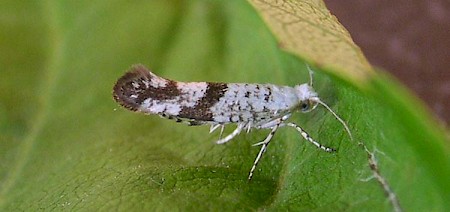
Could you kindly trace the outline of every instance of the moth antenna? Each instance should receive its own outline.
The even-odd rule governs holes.
[[[307,68],[309,72],[310,81],[309,84],[312,88],[313,86],[313,77],[314,73],[312,69],[309,64],[306,64]]]
[[[344,127],[348,134],[351,140],[353,140],[352,134],[351,133],[346,123],[326,104],[323,102],[318,98],[314,98],[313,101],[314,101],[325,107],[328,111],[332,113],[339,122],[341,122],[341,123]]]

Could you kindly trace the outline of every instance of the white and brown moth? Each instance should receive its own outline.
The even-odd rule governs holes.
[[[351,138],[351,133],[344,121],[325,104],[319,98],[312,86],[312,72],[310,71],[311,82],[292,87],[267,84],[229,83],[207,82],[179,82],[160,77],[151,72],[144,65],[134,65],[127,73],[118,80],[113,89],[113,95],[115,100],[124,107],[131,110],[148,114],[156,114],[162,117],[185,123],[189,125],[211,125],[210,133],[219,128],[221,129],[220,136],[216,143],[221,144],[228,142],[244,130],[248,133],[252,128],[259,129],[271,129],[271,131],[263,141],[254,144],[254,146],[262,145],[249,174],[248,179],[252,178],[253,172],[275,133],[279,128],[287,126],[296,129],[303,138],[326,152],[331,152],[335,150],[324,146],[314,140],[298,125],[287,121],[291,114],[296,111],[307,112],[311,111],[319,104],[323,106],[335,116],[343,125]],[[222,137],[224,126],[232,123],[237,124],[237,128],[227,136]]]

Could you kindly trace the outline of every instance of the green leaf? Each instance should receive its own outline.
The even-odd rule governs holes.
[[[444,211],[450,209],[450,163],[448,133],[433,120],[423,104],[390,77],[373,70],[345,30],[329,13],[322,2],[304,1],[293,6],[289,3],[277,5],[260,1],[124,1],[46,1],[5,1],[0,8],[0,65],[0,210],[121,210],[253,210],[257,209],[276,210],[393,210],[394,205],[370,168],[367,152],[358,143],[362,142],[376,158],[378,173],[382,176],[401,208],[407,211]],[[321,107],[307,114],[295,114],[290,120],[300,125],[315,139],[323,144],[338,149],[336,153],[327,153],[304,141],[294,129],[283,128],[278,131],[249,183],[246,178],[259,148],[250,146],[267,136],[268,130],[254,130],[248,134],[243,133],[226,145],[214,145],[218,133],[208,134],[209,126],[191,127],[153,116],[132,113],[119,107],[112,99],[111,92],[113,84],[132,64],[144,63],[160,76],[182,81],[211,81],[265,83],[292,85],[309,82],[305,61],[316,65],[315,86],[322,99],[347,122],[355,138],[351,141],[340,123]],[[278,17],[290,26],[279,28],[271,17]],[[284,29],[294,29],[299,33],[290,34]],[[295,14],[299,19],[291,20],[289,14]],[[299,32],[299,25],[309,33]],[[308,46],[298,48],[301,43]]]

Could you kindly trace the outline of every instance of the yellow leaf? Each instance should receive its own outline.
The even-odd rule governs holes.
[[[328,10],[325,6],[322,1],[307,0],[303,1],[275,0],[250,0],[250,3],[255,7],[277,39],[280,47],[297,56],[304,58],[312,64],[319,66],[329,73],[350,81],[354,84],[360,87],[365,83],[374,72],[372,68],[358,46],[354,43],[349,33]]]

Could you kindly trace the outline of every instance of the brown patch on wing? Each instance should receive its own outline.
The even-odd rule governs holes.
[[[177,87],[175,81],[165,79],[154,74],[149,71],[145,66],[141,65],[134,65],[129,71],[118,80],[113,89],[113,96],[116,102],[117,102],[124,107],[133,111],[137,111],[144,100],[149,99],[162,100],[171,99],[181,94]],[[165,86],[160,86],[152,82],[152,79],[161,82],[165,82]]]
[[[197,103],[194,107],[183,107],[180,112],[179,116],[183,118],[187,118],[202,121],[213,121],[213,115],[210,109],[214,104],[218,102],[221,97],[223,97],[228,88],[227,84],[223,83],[208,83],[207,89],[206,89],[205,94]]]

